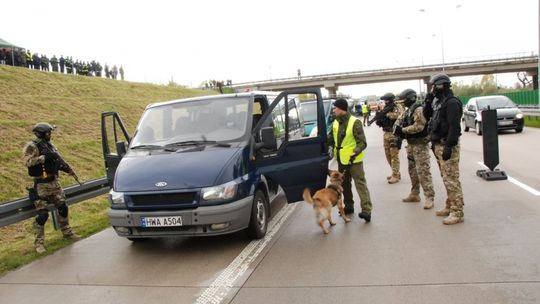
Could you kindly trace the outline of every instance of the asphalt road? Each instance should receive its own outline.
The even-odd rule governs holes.
[[[323,235],[315,222],[312,207],[302,202],[285,205],[276,213],[266,239],[249,242],[242,233],[218,237],[165,239],[135,244],[118,236],[110,229],[105,230],[0,278],[0,303],[316,303],[538,303],[540,299],[540,183],[539,171],[540,130],[527,128],[520,134],[506,132],[499,135],[500,168],[511,177],[505,181],[486,181],[476,176],[476,170],[482,169],[482,138],[469,131],[461,139],[461,179],[465,200],[465,223],[446,227],[434,213],[443,206],[446,197],[437,166],[433,158],[432,165],[436,194],[436,208],[424,211],[421,203],[402,203],[400,199],[407,195],[410,187],[404,150],[400,153],[402,182],[392,185],[387,184],[385,177],[390,173],[382,148],[382,132],[374,125],[367,128],[368,148],[365,160],[366,174],[374,206],[372,223],[367,224],[356,216],[346,225],[339,217],[328,235]],[[359,211],[358,196],[355,208]]]

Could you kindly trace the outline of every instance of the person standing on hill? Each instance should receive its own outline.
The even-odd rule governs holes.
[[[59,59],[60,73],[64,74],[65,60],[65,59],[62,54]]]
[[[58,60],[56,56],[54,54],[53,56],[50,60],[51,66],[53,72],[58,72]]]
[[[34,244],[36,252],[40,254],[45,252],[44,241],[44,226],[49,216],[47,207],[49,203],[53,204],[58,211],[58,219],[63,236],[67,239],[76,239],[80,237],[75,234],[69,224],[68,215],[68,207],[65,200],[64,192],[59,181],[59,171],[63,171],[78,180],[77,176],[73,170],[60,156],[57,149],[51,142],[51,134],[54,129],[52,125],[44,122],[40,122],[35,125],[32,130],[37,139],[27,143],[23,150],[23,162],[34,182],[33,187],[29,189],[29,197],[34,203],[37,213],[33,226],[35,238]]]
[[[119,69],[120,77],[121,75],[121,80],[124,80],[124,70],[122,64]]]

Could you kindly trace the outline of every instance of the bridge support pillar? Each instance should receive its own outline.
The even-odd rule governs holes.
[[[325,88],[328,92],[330,98],[333,98],[337,96],[337,91],[338,87],[334,85],[332,86],[325,86]]]
[[[422,78],[424,85],[425,83],[425,88],[426,88],[425,90],[426,94],[430,92],[429,82],[430,78],[431,77],[426,77]]]

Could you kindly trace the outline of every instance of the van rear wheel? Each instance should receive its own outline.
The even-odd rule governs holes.
[[[265,195],[261,190],[257,190],[254,197],[253,202],[250,221],[247,231],[249,238],[254,239],[259,239],[264,237],[266,233],[268,224],[268,220],[269,210],[268,202]]]

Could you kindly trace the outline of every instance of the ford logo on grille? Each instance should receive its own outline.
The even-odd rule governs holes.
[[[165,187],[167,184],[167,182],[162,181],[160,182],[155,183],[155,186],[158,187]]]

